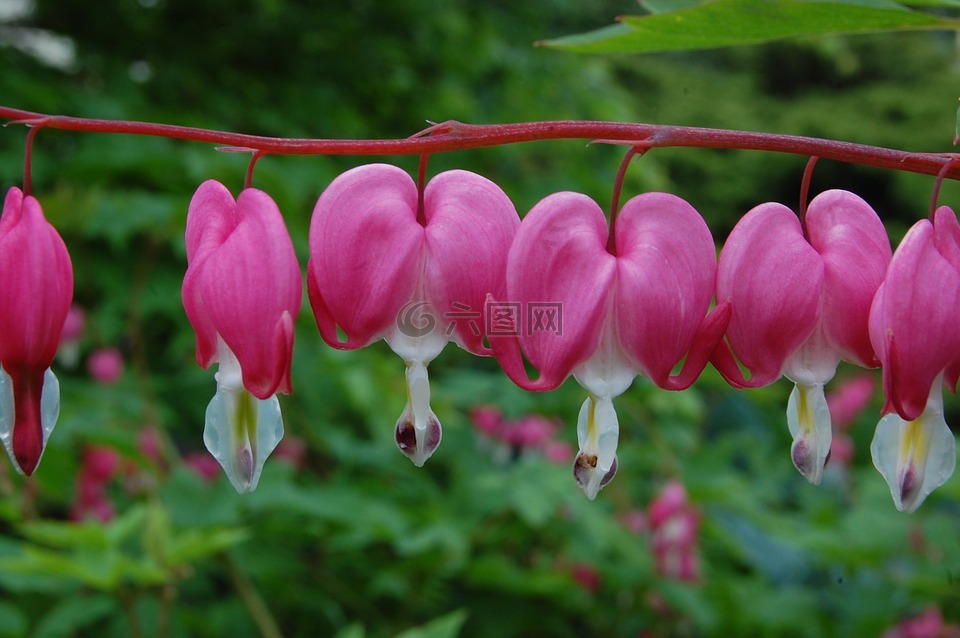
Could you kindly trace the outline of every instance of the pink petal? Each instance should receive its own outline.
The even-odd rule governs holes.
[[[717,279],[717,303],[729,300],[732,305],[732,314],[727,331],[728,343],[742,363],[752,374],[747,382],[729,358],[715,359],[715,363],[728,382],[738,386],[757,387],[771,383],[779,378],[786,358],[804,343],[817,325],[821,292],[824,278],[824,267],[821,258],[805,239],[798,219],[792,211],[778,203],[764,203],[749,211],[733,229],[720,255]]]
[[[263,192],[255,189],[244,189],[234,206],[224,199],[223,191],[207,182],[199,190],[188,217],[187,244],[192,256],[184,282],[183,298],[188,317],[197,332],[198,361],[205,367],[215,359],[217,334],[236,356],[241,368],[245,387],[258,398],[265,399],[277,392],[289,392],[293,337],[293,319],[299,311],[302,295],[302,283],[296,257],[282,217],[273,200]]]
[[[24,196],[18,188],[11,188],[6,197],[0,224],[0,344],[0,363],[8,368],[15,365],[34,367],[41,373],[52,364],[71,302],[73,291],[73,275],[71,262],[65,244],[53,226],[46,221],[39,203],[33,196]]]
[[[372,164],[355,168],[337,177],[321,195],[314,210],[310,231],[310,260],[308,264],[308,290],[321,335],[333,347],[350,349],[362,347],[382,337],[395,323],[402,306],[412,299],[420,275],[424,229],[416,220],[418,200],[417,188],[410,176],[400,168],[383,164]],[[338,325],[347,336],[346,342],[341,342],[336,334]]]
[[[204,305],[201,283],[202,263],[225,241],[238,222],[236,204],[232,195],[224,185],[214,180],[207,180],[197,189],[189,205],[185,235],[188,267],[182,288],[182,300],[186,314],[196,334],[196,354],[198,365],[205,369],[216,360],[217,348],[217,329]]]
[[[942,206],[936,210],[934,218],[935,241],[938,252],[952,265],[954,269],[960,272],[960,225],[954,212],[950,207]]]
[[[210,179],[200,185],[191,200],[186,225],[185,240],[188,263],[196,262],[201,256],[217,249],[222,245],[239,222],[238,212],[235,199],[227,188],[220,182]]]
[[[882,222],[870,206],[855,194],[840,190],[831,190],[819,194],[810,204],[806,217],[810,243],[823,259],[824,271],[822,324],[830,345],[838,350],[842,358],[863,367],[877,367],[879,363],[870,341],[868,325],[870,307],[878,287],[882,282],[892,255],[889,239]]]
[[[937,249],[952,266],[960,273],[960,225],[953,210],[948,207],[940,207],[935,213],[934,226]],[[945,382],[950,389],[955,391],[960,377],[960,352],[957,357],[945,370]]]
[[[869,325],[871,339],[876,352],[883,365],[883,382],[886,401],[883,411],[889,413],[895,410],[904,420],[913,421],[923,412],[935,378],[956,359],[960,348],[960,332],[956,328],[957,318],[960,314],[960,275],[936,248],[933,225],[926,219],[914,225],[905,236],[893,257],[884,282],[878,291],[872,306]]]
[[[59,397],[56,386],[45,391],[48,397],[57,402],[53,411],[45,410],[43,400],[45,379],[54,375],[47,372],[57,351],[61,334],[72,299],[73,285],[72,265],[65,245],[57,232],[45,219],[39,203],[31,196],[24,196],[19,189],[11,188],[6,196],[0,224],[0,362],[12,385],[12,417],[6,425],[12,429],[9,450],[19,470],[28,476],[33,473],[41,457],[46,439],[56,420]]]
[[[683,199],[666,193],[648,193],[629,200],[623,207],[616,222],[617,282],[615,301],[620,339],[624,348],[649,378],[662,387],[666,386],[671,371],[689,352],[713,297],[716,273],[716,251],[709,229],[697,211]],[[722,333],[722,328],[715,336],[715,342],[702,346],[701,369]]]
[[[575,366],[589,358],[599,344],[602,324],[608,310],[608,300],[616,269],[615,258],[606,251],[607,222],[601,210],[593,200],[582,194],[565,192],[551,195],[539,202],[523,220],[509,253],[507,272],[507,301],[515,303],[520,314],[518,339],[525,355],[540,374],[538,381],[530,382],[517,357],[509,356],[511,338],[491,336],[490,340],[497,357],[512,380],[526,389],[548,390],[555,388],[567,378]],[[562,313],[560,331],[536,330],[526,315],[534,304],[554,304]]]
[[[486,350],[482,343],[485,332],[485,324],[482,313],[488,293],[500,298],[506,293],[506,270],[508,253],[520,223],[519,217],[511,201],[496,184],[478,175],[466,171],[456,170],[442,173],[430,180],[425,189],[424,198],[427,258],[425,268],[425,286],[427,294],[440,318],[453,319],[453,328],[460,344],[469,351],[478,354]]]

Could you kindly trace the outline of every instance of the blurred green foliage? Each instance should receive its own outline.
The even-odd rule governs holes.
[[[544,45],[581,52],[598,53],[642,53],[712,48],[768,42],[804,36],[874,33],[884,31],[913,30],[956,30],[960,24],[955,18],[941,15],[925,6],[960,8],[956,0],[925,0],[903,3],[884,0],[816,0],[812,3],[789,0],[639,0],[645,14],[618,16],[617,24],[588,32],[549,40]],[[919,5],[928,11],[909,8],[904,4]]]
[[[512,386],[492,361],[474,359],[450,346],[432,366],[434,409],[445,426],[443,444],[424,469],[416,469],[395,449],[391,430],[404,402],[402,363],[381,344],[356,352],[336,352],[322,344],[307,307],[299,318],[293,395],[281,399],[288,433],[306,444],[303,463],[269,460],[257,492],[239,497],[222,477],[206,483],[183,460],[200,449],[204,409],[214,390],[213,377],[194,364],[193,337],[180,303],[187,201],[203,179],[217,178],[239,191],[247,158],[170,140],[42,131],[35,145],[34,190],[68,244],[76,273],[76,300],[89,314],[80,352],[108,345],[121,347],[128,365],[119,385],[98,386],[81,367],[62,369],[63,415],[34,480],[0,474],[0,636],[420,636],[741,635],[808,636],[878,635],[901,619],[936,604],[950,621],[960,620],[960,480],[948,481],[913,517],[897,513],[868,453],[879,397],[852,429],[857,456],[849,471],[837,467],[817,489],[790,467],[784,385],[736,394],[709,369],[693,390],[667,394],[640,380],[617,403],[622,429],[619,475],[594,503],[581,498],[567,467],[530,453],[498,461],[475,433],[466,414],[477,404],[496,404],[511,418],[536,412],[563,420],[560,440],[575,441],[573,422],[583,394],[572,380],[556,392],[534,396]],[[36,0],[32,14],[0,24],[0,95],[5,105],[51,113],[158,121],[281,136],[400,138],[446,118],[478,123],[557,119],[608,119],[775,131],[926,151],[951,151],[957,90],[957,52],[953,36],[918,34],[801,40],[775,45],[640,57],[579,57],[532,47],[532,41],[593,28],[632,8],[633,2],[416,0],[404,3],[255,0],[121,0],[95,5],[74,0]],[[705,215],[719,243],[743,212],[765,200],[795,204],[805,158],[672,148],[649,154],[631,165],[624,195],[663,189],[685,197]],[[570,141],[533,143],[432,157],[430,172],[461,166],[501,183],[522,213],[551,191],[578,189],[606,205],[622,150]],[[684,584],[656,575],[646,536],[626,528],[622,517],[644,508],[668,480],[682,480],[701,513],[702,583]],[[312,204],[336,173],[364,161],[391,161],[413,171],[417,158],[269,157],[259,162],[254,184],[272,194],[285,214],[302,265]],[[894,241],[928,209],[932,178],[821,161],[812,188],[848,187],[868,200],[886,220]],[[110,446],[125,458],[124,474],[109,487],[118,515],[108,524],[69,521],[85,447]],[[49,66],[23,50],[24,38],[41,30],[71,39],[76,56],[64,69]],[[23,130],[11,125],[0,136],[0,179],[4,188],[21,183]],[[160,460],[145,454],[140,438],[148,427],[160,432]],[[948,183],[940,201],[954,203],[960,191]],[[948,422],[960,423],[956,403],[948,402]]]

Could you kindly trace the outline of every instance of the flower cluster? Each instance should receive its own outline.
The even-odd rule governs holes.
[[[832,189],[817,196],[802,217],[776,202],[759,204],[738,222],[717,256],[716,242],[700,213],[675,194],[647,193],[634,197],[607,218],[593,199],[571,191],[549,195],[521,219],[508,196],[489,179],[457,169],[417,182],[399,167],[372,163],[338,176],[318,198],[310,226],[306,289],[321,337],[334,349],[356,349],[383,339],[406,365],[406,405],[393,427],[398,448],[420,466],[438,449],[442,436],[440,420],[431,408],[427,368],[450,340],[473,355],[494,356],[510,379],[528,391],[550,391],[572,375],[587,393],[577,420],[578,451],[572,467],[575,480],[591,500],[616,475],[619,422],[613,403],[640,375],[667,391],[688,389],[710,362],[734,388],[757,388],[785,376],[796,384],[786,407],[793,465],[812,483],[820,483],[832,446],[832,424],[824,390],[842,360],[864,368],[882,367],[885,403],[871,451],[899,509],[912,511],[954,472],[955,441],[943,418],[941,387],[955,389],[960,375],[960,225],[950,208],[914,225],[894,254],[880,218],[866,202],[850,192]],[[187,267],[182,293],[185,312],[196,333],[196,358],[204,369],[217,362],[217,390],[206,412],[205,444],[239,492],[255,489],[265,460],[284,436],[278,393],[290,393],[294,326],[302,301],[301,269],[279,210],[267,193],[248,187],[235,199],[222,184],[210,180],[199,187],[190,204],[186,228]],[[0,221],[0,415],[0,437],[21,472],[34,471],[58,412],[57,382],[49,370],[71,301],[72,273],[66,249],[33,198],[11,188]],[[508,436],[496,426],[489,436]]]

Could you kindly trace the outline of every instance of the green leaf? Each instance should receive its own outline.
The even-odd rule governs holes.
[[[353,623],[339,630],[334,638],[365,638],[365,629],[360,623]]]
[[[213,529],[192,529],[186,530],[170,539],[166,558],[171,564],[190,563],[224,551],[246,540],[250,536],[245,530],[230,528],[217,528]]]
[[[903,3],[906,5],[916,6],[952,7],[960,9],[960,0],[909,0]]]
[[[915,11],[890,3],[840,1],[754,0],[719,0],[682,10],[643,16],[623,16],[618,24],[591,32],[547,41],[543,45],[586,53],[619,53],[701,49],[760,43],[792,37],[863,33],[892,30],[912,30],[931,29],[954,30],[960,28],[960,20]]]
[[[74,523],[39,521],[32,521],[21,525],[20,530],[25,537],[35,543],[49,547],[63,549],[74,548],[105,549],[111,545],[105,526],[99,523]]]
[[[407,630],[396,636],[396,638],[456,638],[459,634],[461,628],[466,620],[468,615],[466,610],[460,609],[435,619],[423,625]]]
[[[640,0],[640,4],[651,13],[665,13],[689,8],[701,4],[704,0]]]
[[[74,635],[77,630],[95,623],[111,613],[115,611],[116,603],[112,597],[104,595],[97,595],[64,599],[45,615],[38,625],[34,634],[38,638],[53,638]]]
[[[958,107],[956,117],[955,136],[952,144],[957,145],[958,141],[960,141],[960,107]]]
[[[11,603],[0,601],[0,636],[7,637],[26,636],[27,626],[27,618],[23,612]]]

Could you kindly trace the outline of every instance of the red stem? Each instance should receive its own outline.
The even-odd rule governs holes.
[[[257,161],[265,154],[261,151],[254,151],[249,162],[244,181],[244,189],[248,189],[252,187],[252,179]]]
[[[40,127],[31,127],[28,131],[25,143],[23,181],[23,191],[24,195],[32,195],[32,150],[34,138]]]
[[[798,214],[803,232],[805,238],[809,239],[805,219],[806,212],[808,204],[809,189],[813,171],[820,157],[811,156],[808,161],[803,173],[800,190]]]
[[[625,155],[618,169],[615,179],[611,202],[609,226],[608,237],[606,247],[607,252],[616,257],[616,244],[615,235],[616,221],[619,210],[619,202],[623,183],[628,166],[633,157],[639,153],[641,155],[646,152],[647,148],[631,147]]]
[[[940,191],[943,179],[952,168],[960,164],[960,158],[954,158],[949,161],[942,167],[937,176],[931,198],[931,202],[929,212],[929,219],[932,223],[934,220],[936,210]]]
[[[0,106],[0,118],[62,130],[157,136],[245,148],[266,154],[391,155],[433,153],[551,139],[609,139],[646,148],[671,147],[719,148],[790,153],[937,176],[945,164],[960,156],[952,153],[918,153],[819,138],[734,130],[662,125],[589,121],[551,121],[487,125],[471,125],[452,121],[433,126],[428,131],[405,139],[378,140],[334,139],[305,139],[266,137],[155,123],[54,116]],[[949,168],[944,177],[960,180],[960,165]]]
[[[421,226],[426,226],[424,203],[424,194],[429,154],[425,153],[420,156],[418,167],[418,177],[417,182],[418,196],[417,221]]]

